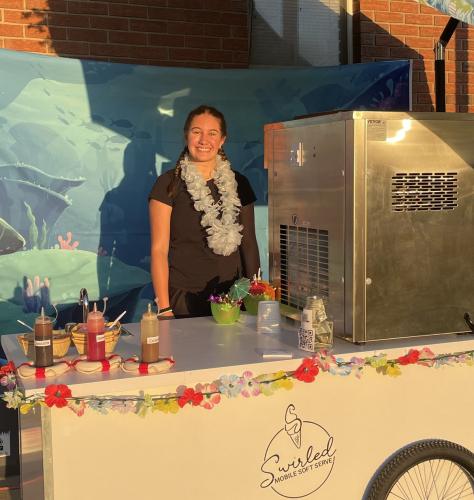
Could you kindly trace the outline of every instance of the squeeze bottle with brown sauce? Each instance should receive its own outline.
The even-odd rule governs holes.
[[[44,307],[41,310],[41,315],[36,318],[34,329],[34,340],[35,362],[35,367],[48,367],[53,365],[53,327],[51,319],[44,315]]]

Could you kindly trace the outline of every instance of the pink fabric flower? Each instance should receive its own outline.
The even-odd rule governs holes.
[[[199,405],[204,408],[210,410],[221,401],[221,396],[219,392],[216,384],[211,383],[207,384],[196,384],[196,391],[203,394],[203,398]]]
[[[259,382],[255,381],[253,377],[253,373],[250,371],[245,371],[241,378],[241,384],[242,386],[241,395],[245,397],[257,396],[261,393],[260,386]]]
[[[78,416],[82,416],[84,414],[86,406],[84,401],[80,400],[73,400],[68,402],[67,406]]]

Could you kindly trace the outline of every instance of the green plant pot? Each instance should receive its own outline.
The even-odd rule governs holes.
[[[252,295],[248,294],[244,299],[244,303],[247,313],[253,315],[257,315],[258,311],[258,305],[260,301],[264,300],[268,300],[267,296],[263,294],[257,295]]]
[[[211,310],[213,317],[218,324],[232,324],[236,322],[239,318],[240,314],[240,306],[238,305],[232,306],[228,304],[223,304],[215,303],[211,302]]]

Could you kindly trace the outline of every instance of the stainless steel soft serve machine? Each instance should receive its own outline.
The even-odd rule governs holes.
[[[270,278],[281,286],[282,309],[287,316],[297,317],[308,295],[320,295],[325,299],[327,312],[334,321],[335,335],[357,342],[469,331],[463,319],[464,313],[474,309],[474,115],[450,113],[415,113],[348,111],[265,125],[265,165],[268,169]]]

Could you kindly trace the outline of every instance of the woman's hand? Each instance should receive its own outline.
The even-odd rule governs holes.
[[[168,310],[162,313],[158,313],[158,319],[161,320],[165,320],[176,319],[172,310]]]
[[[169,306],[168,307],[160,309],[158,313],[158,319],[167,320],[176,318],[174,316],[174,314],[172,308]]]

